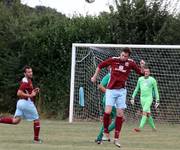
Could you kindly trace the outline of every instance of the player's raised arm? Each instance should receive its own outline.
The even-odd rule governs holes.
[[[144,73],[145,61],[143,60],[140,61],[140,66],[138,65],[132,60],[133,71],[134,69],[136,73],[140,75],[144,75]]]
[[[100,63],[96,69],[95,73],[94,74],[91,78],[91,80],[94,84],[96,81],[96,79],[102,68],[107,67],[111,64],[112,58],[110,58]]]

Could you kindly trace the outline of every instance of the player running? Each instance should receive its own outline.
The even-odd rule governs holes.
[[[141,63],[141,67],[139,67],[132,59],[128,59],[131,53],[131,49],[129,48],[124,48],[121,53],[119,57],[113,57],[106,60],[100,63],[96,69],[95,73],[91,79],[92,82],[96,82],[96,79],[102,68],[110,66],[111,68],[111,75],[110,80],[107,86],[106,93],[106,105],[103,122],[104,124],[104,132],[108,139],[110,138],[108,129],[110,120],[110,115],[112,110],[112,106],[116,106],[116,112],[115,126],[114,143],[117,147],[121,146],[119,142],[119,136],[123,122],[124,114],[124,110],[127,106],[126,105],[126,97],[127,93],[126,86],[126,82],[131,71],[131,70],[135,70],[137,74],[142,74],[143,72],[143,67],[145,63],[142,59]]]
[[[33,75],[32,68],[28,66],[25,66],[24,69],[24,77],[21,82],[20,85],[20,86],[17,92],[17,97],[18,95],[19,99],[16,106],[16,109],[14,117],[1,117],[0,119],[0,123],[11,124],[15,124],[13,125],[19,124],[22,118],[23,118],[29,121],[33,121],[34,123],[34,138],[33,142],[36,143],[42,143],[42,140],[39,139],[40,126],[40,122],[38,113],[36,108],[34,104],[34,100],[35,96],[39,93],[39,88],[33,88],[32,79]]]
[[[132,96],[131,103],[132,104],[134,105],[134,99],[137,94],[137,93],[140,89],[140,100],[143,111],[142,118],[140,122],[139,128],[135,128],[134,131],[139,132],[143,129],[146,122],[147,119],[149,124],[155,132],[156,129],[155,126],[153,119],[151,115],[151,110],[150,110],[153,100],[153,90],[156,98],[155,108],[156,110],[159,105],[159,94],[157,86],[157,81],[151,76],[150,75],[150,70],[146,65],[144,68],[144,76],[140,77],[138,80],[137,85],[134,91]]]
[[[101,114],[104,114],[105,107],[106,97],[105,99],[105,94],[106,88],[109,82],[110,77],[110,73],[107,73],[103,78],[101,81],[101,82],[98,87],[100,90],[100,91],[104,93],[103,96],[102,102],[103,106],[103,110],[102,110]],[[110,132],[115,129],[115,119],[116,113],[116,109],[113,105],[111,115],[110,119],[111,117],[111,122],[108,128],[109,133]],[[98,143],[96,144],[101,144],[103,139],[102,140],[104,131],[104,126],[102,125],[100,129],[99,133],[95,141],[96,142]],[[108,138],[107,140],[109,140]],[[102,119],[101,120],[102,122]]]

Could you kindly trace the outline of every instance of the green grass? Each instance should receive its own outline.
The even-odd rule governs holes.
[[[110,149],[112,150],[119,149],[111,143],[107,143],[105,142],[101,145],[97,145],[94,141],[98,131],[99,122],[78,122],[71,124],[67,122],[44,120],[41,123],[41,137],[45,143],[41,144],[32,144],[33,132],[32,127],[32,123],[24,121],[20,124],[16,126],[0,124],[0,150],[108,150]],[[159,124],[157,125],[158,131],[153,133],[147,124],[143,132],[139,133],[135,133],[131,130],[137,125],[127,124],[125,123],[122,130],[121,141],[122,148],[120,149],[127,150],[180,150],[180,125],[171,125]]]

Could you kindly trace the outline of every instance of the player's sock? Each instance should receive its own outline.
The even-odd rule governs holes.
[[[148,118],[148,122],[150,126],[154,129],[155,129],[155,126],[152,116],[149,116]]]
[[[102,125],[100,129],[99,133],[97,137],[97,140],[102,140],[104,130],[104,126]]]
[[[147,116],[143,115],[141,120],[139,128],[141,129],[144,128],[145,122],[146,124]]]
[[[0,123],[9,124],[13,124],[13,118],[11,117],[3,117],[1,118],[0,119]]]
[[[119,135],[122,127],[123,122],[123,118],[122,117],[118,117],[117,115],[115,122],[115,133],[114,137],[115,139],[119,139]]]
[[[40,126],[40,122],[38,121],[34,121],[34,140],[38,141],[39,140],[39,136]]]
[[[109,133],[110,132],[115,129],[115,121],[113,120],[109,126],[108,129]]]
[[[103,119],[104,127],[104,133],[109,133],[108,129],[110,120],[110,114],[107,114],[105,111],[104,116],[104,121]]]

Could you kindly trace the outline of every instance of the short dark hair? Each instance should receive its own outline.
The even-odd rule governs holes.
[[[146,66],[145,64],[144,69],[149,69],[150,71],[150,68],[147,64]]]
[[[130,56],[132,52],[132,50],[130,48],[126,47],[122,49],[122,52],[130,54],[128,55]]]
[[[24,65],[23,72],[25,73],[27,69],[32,69],[30,66],[26,65],[25,67]]]

